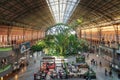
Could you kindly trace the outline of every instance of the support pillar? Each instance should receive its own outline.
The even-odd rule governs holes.
[[[98,29],[99,42],[98,45],[99,43],[99,54],[101,57],[101,47],[102,35],[102,30],[100,26]]]
[[[118,26],[119,28],[118,24],[113,24],[113,29],[114,27],[116,41],[114,40],[112,48],[113,48],[113,54],[112,55],[113,59],[112,62],[113,60],[113,65],[119,65],[119,63],[116,63],[116,59],[118,62],[117,57],[116,49],[117,50],[118,50],[119,44],[119,33]]]
[[[90,30],[90,48],[92,48],[92,30]]]
[[[39,31],[37,31],[37,40],[39,40],[38,34],[39,36]]]
[[[11,41],[10,43],[10,35],[12,28],[12,26],[8,26],[7,33],[7,45],[10,45]]]
[[[25,42],[25,30],[26,30],[23,26],[23,42]]]
[[[116,47],[118,50],[119,40],[119,31],[118,26],[119,28],[118,24],[114,24],[116,25],[113,25],[115,33],[116,39],[116,46],[118,47]]]
[[[86,31],[84,31],[84,38],[86,41]]]
[[[99,41],[99,45],[101,45],[102,37],[102,30],[100,26],[98,29],[98,31]]]

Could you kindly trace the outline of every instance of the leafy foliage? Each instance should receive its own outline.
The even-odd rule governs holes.
[[[46,35],[46,38],[45,39],[40,41],[34,46],[33,47],[32,49],[36,51],[44,50],[45,52],[46,53],[50,55],[59,56],[65,56],[74,55],[78,53],[80,51],[86,51],[87,47],[87,42],[84,40],[79,40],[76,35],[77,34],[71,34],[70,31],[71,28],[69,27],[70,28],[60,29],[62,31],[60,32],[56,35],[57,34],[53,35]]]
[[[37,44],[32,46],[31,49],[33,52],[37,51],[41,51],[45,48],[46,44],[44,40],[41,40],[37,42]]]
[[[75,20],[70,23],[70,27],[74,29],[77,27],[78,27],[78,25],[82,24],[83,20],[83,18],[81,17]]]

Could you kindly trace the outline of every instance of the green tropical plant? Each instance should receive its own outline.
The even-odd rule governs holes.
[[[45,41],[43,40],[41,40],[36,43],[38,44],[33,45],[31,48],[31,49],[33,52],[38,51],[42,51],[46,45]]]
[[[38,51],[43,50],[44,48],[45,53],[47,53],[51,55],[58,56],[65,56],[74,55],[78,53],[78,51],[82,51],[81,52],[86,50],[87,48],[87,42],[84,40],[80,40],[78,39],[76,34],[72,34],[70,33],[71,31],[71,27],[67,27],[69,28],[55,29],[60,31],[57,31],[59,32],[51,35],[46,35],[45,39],[43,40],[38,41],[38,42],[35,46],[34,45],[32,49]]]

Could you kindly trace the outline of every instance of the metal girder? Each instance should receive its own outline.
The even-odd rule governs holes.
[[[82,0],[79,4],[76,10],[77,10],[76,13],[73,14],[71,18],[74,19],[75,19],[76,16],[76,20],[78,16],[75,15],[79,15],[83,17],[84,20],[84,18],[88,20],[87,21],[89,21],[89,23],[85,23],[87,22],[85,21],[86,22],[81,25],[85,25],[84,26],[88,24],[92,24],[95,22],[91,23],[91,21],[95,21],[96,24],[97,22],[98,24],[99,20],[107,22],[112,21],[114,21],[114,16],[112,16],[112,13],[116,13],[115,12],[120,10],[120,8],[118,7],[117,7],[120,3],[120,1],[116,2],[117,1],[110,1],[112,0],[106,1],[106,2],[102,0],[98,0],[96,4],[95,1],[96,0],[89,0],[91,1],[86,0],[84,1]],[[97,18],[92,17],[94,18],[89,19],[86,17],[91,17],[89,16],[93,15]],[[104,3],[102,5],[98,5],[98,3],[101,3],[99,2]],[[107,4],[109,6],[107,7],[106,7],[105,11],[104,8]],[[115,10],[111,10],[112,7],[115,7]],[[85,7],[84,12],[82,9],[84,9],[81,7]],[[81,12],[80,13],[81,10],[83,11]],[[93,6],[91,5],[94,4]],[[112,3],[113,2],[115,3]],[[97,6],[99,7],[96,7]],[[84,15],[81,15],[82,14]]]
[[[110,16],[103,14],[105,13],[100,11],[102,7],[104,7],[107,3],[108,5],[109,1],[105,2],[103,0],[104,4],[103,2],[102,6],[100,6],[96,7],[98,6],[94,7],[96,6],[92,7],[92,6],[85,7],[91,9],[90,11],[92,11],[89,13],[94,12],[97,14],[103,15],[103,17],[107,17],[107,19],[113,20]],[[99,1],[98,3],[100,3]],[[97,3],[96,5],[98,5]],[[102,3],[102,0],[101,1]],[[87,12],[87,14],[88,14],[88,13]]]
[[[35,14],[33,13],[40,11],[44,11],[39,13],[41,14],[37,15],[36,15],[36,19],[34,19],[35,23],[34,21],[35,25],[31,25],[32,26],[34,26],[40,28],[43,26],[46,26],[53,25],[54,22],[51,15],[47,4],[45,0],[33,1],[34,0],[30,1],[28,0],[24,1],[25,0],[18,1],[20,0],[13,1],[15,0],[11,1],[13,2],[12,4],[10,1],[6,0],[5,2],[1,2],[0,5],[1,8],[4,8],[4,10],[1,14],[1,16],[3,16],[2,14],[5,12],[5,13],[9,15],[5,15],[7,16],[3,17],[2,18],[2,19],[7,21],[4,22],[8,21],[9,22],[11,21],[10,25],[13,25],[12,22],[19,22],[21,26],[24,26],[24,24],[28,24],[30,25],[30,23],[28,23],[33,21],[31,20],[32,21],[28,20],[27,19],[27,15],[29,17],[33,15]],[[7,6],[11,6],[17,3],[18,3],[18,7],[14,6],[14,8],[10,7]],[[5,11],[8,11],[12,13],[15,13],[10,15],[9,14]],[[19,7],[24,9],[22,9],[18,10],[17,8]],[[26,18],[25,20],[27,21],[24,21],[23,20],[24,18]],[[41,25],[40,27],[36,26],[37,25]],[[28,6],[28,3],[32,3],[30,4]],[[17,11],[14,11],[15,8]],[[38,16],[40,17],[37,18],[37,16]],[[7,4],[6,5],[6,6],[3,5]]]
[[[24,26],[26,27],[30,26],[30,28],[39,29],[46,29],[50,26],[54,25],[55,22],[53,17],[49,9],[49,7],[46,1],[46,0],[13,0],[1,0],[0,3],[0,11],[1,9],[0,19],[2,19],[8,21],[6,24],[13,25],[15,21],[15,25],[19,25],[20,27]],[[119,18],[116,17],[119,17],[120,13],[120,0],[80,0],[80,2],[76,8],[76,10],[75,10],[70,18],[68,23],[77,19],[80,17],[82,17],[84,21],[81,25],[82,26],[87,27],[87,26],[91,27],[95,25],[99,25],[98,26],[103,23],[110,22],[115,20]],[[72,1],[67,0],[67,4]],[[35,24],[30,24],[33,22]],[[60,3],[59,0],[58,3]],[[12,6],[15,5],[14,7]],[[59,6],[60,8],[60,5]]]
[[[114,20],[109,16],[104,14],[103,12],[99,11],[99,9],[95,10],[95,9],[89,6],[87,7],[85,6],[86,5],[80,4],[88,9],[86,10],[90,10],[91,12],[90,11],[89,14],[93,12],[94,13],[98,16],[103,15],[101,16],[106,17],[108,18],[106,19]],[[84,14],[85,17],[88,13],[86,14]],[[99,15],[99,14],[100,14],[101,15]]]

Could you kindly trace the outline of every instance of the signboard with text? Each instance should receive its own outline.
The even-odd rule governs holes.
[[[25,42],[21,44],[20,47],[20,52],[23,53],[29,50],[30,48],[30,42]]]

